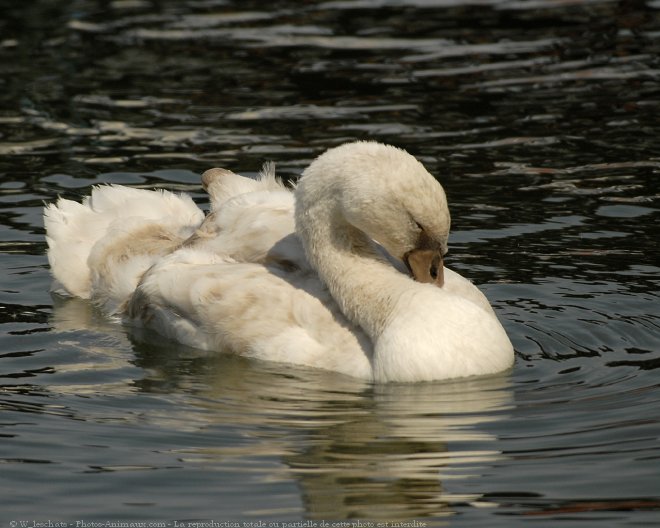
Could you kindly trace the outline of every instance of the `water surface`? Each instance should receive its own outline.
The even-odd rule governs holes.
[[[16,520],[323,520],[415,520],[445,526],[653,526],[659,519],[660,396],[659,217],[660,4],[656,1],[370,0],[293,2],[75,0],[26,2],[2,7],[0,41],[0,325],[0,525]],[[214,165],[253,175],[265,160],[276,160],[280,174],[291,181],[323,150],[351,139],[376,139],[408,149],[442,182],[450,199],[453,227],[448,265],[476,282],[489,297],[517,349],[512,371],[485,378],[426,384],[373,386],[331,374],[220,355],[208,358],[172,343],[136,343],[127,329],[105,319],[85,302],[51,297],[41,207],[59,196],[80,199],[97,183],[186,191],[206,207],[198,175]]]

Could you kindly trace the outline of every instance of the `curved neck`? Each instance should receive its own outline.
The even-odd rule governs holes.
[[[296,212],[296,230],[301,238],[308,259],[317,272],[346,317],[365,331],[374,342],[379,337],[387,323],[396,302],[402,292],[410,287],[409,278],[399,272],[376,251],[374,244],[365,234],[346,222],[341,215],[335,213],[335,205],[318,202],[305,210]]]

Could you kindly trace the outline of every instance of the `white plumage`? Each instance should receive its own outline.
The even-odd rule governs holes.
[[[187,345],[210,351],[225,351],[262,359],[321,368],[376,382],[434,380],[498,372],[512,366],[514,349],[484,295],[466,279],[442,266],[450,222],[444,190],[414,157],[394,147],[371,142],[357,142],[330,149],[307,168],[294,191],[285,188],[275,177],[273,166],[268,166],[256,181],[220,168],[204,173],[203,184],[211,198],[212,211],[205,217],[189,197],[164,191],[149,191],[116,186],[99,186],[81,204],[63,199],[47,206],[44,213],[51,268],[59,291],[94,301],[110,315],[120,315],[127,323],[151,329]],[[425,284],[412,279],[401,262],[405,262],[417,279],[438,284]]]

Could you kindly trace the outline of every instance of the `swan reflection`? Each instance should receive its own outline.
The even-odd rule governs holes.
[[[176,405],[155,409],[141,419],[166,429],[204,433],[202,447],[181,446],[171,450],[172,456],[185,465],[199,465],[222,474],[236,472],[262,484],[273,485],[294,482],[299,488],[304,517],[318,519],[354,518],[392,520],[452,515],[456,504],[479,501],[478,493],[465,493],[465,480],[479,477],[487,467],[504,457],[499,451],[489,448],[498,440],[489,430],[488,423],[505,419],[513,401],[508,374],[504,374],[446,382],[374,385],[330,372],[246,359],[231,355],[209,356],[193,349],[161,343],[134,342],[121,326],[103,321],[87,303],[72,299],[56,304],[52,319],[56,331],[67,331],[73,328],[112,334],[113,341],[133,354],[115,354],[115,362],[139,367],[143,377],[126,381],[125,386],[145,392],[159,392],[175,399]],[[105,361],[109,354],[102,348],[90,351]],[[96,390],[121,391],[116,383]],[[267,510],[249,513],[267,516]]]
[[[279,364],[251,363],[239,357],[215,358],[206,373],[204,389],[196,392],[191,405],[217,426],[240,429],[248,440],[237,445],[184,449],[180,453],[188,462],[237,468],[256,468],[262,480],[270,483],[294,480],[299,486],[306,516],[315,519],[354,518],[391,520],[452,514],[452,504],[479,500],[479,495],[453,492],[455,480],[477,477],[483,468],[502,458],[502,453],[488,447],[497,440],[480,425],[503,419],[512,403],[508,377],[501,375],[446,383],[369,385],[342,376],[311,369],[286,368]]]

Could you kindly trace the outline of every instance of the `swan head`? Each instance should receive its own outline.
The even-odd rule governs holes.
[[[374,142],[356,142],[342,145],[327,151],[315,160],[304,173],[296,198],[302,202],[309,201],[310,197],[322,196],[332,204],[334,217],[340,217],[353,228],[380,244],[389,254],[403,261],[416,280],[443,286],[443,256],[447,251],[447,243],[450,226],[450,217],[445,192],[440,184],[416,158],[399,148]]]

